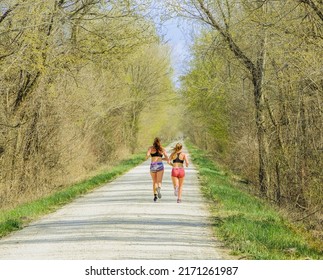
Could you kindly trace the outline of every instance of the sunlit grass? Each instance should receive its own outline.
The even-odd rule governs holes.
[[[0,237],[3,237],[13,231],[20,229],[31,221],[42,215],[53,211],[82,195],[89,192],[99,186],[112,180],[140,163],[144,161],[144,154],[141,153],[133,156],[130,158],[122,161],[117,165],[93,177],[73,185],[65,187],[65,188],[49,196],[42,198],[30,203],[26,203],[11,210],[0,211]]]
[[[214,229],[218,237],[222,239],[227,246],[231,248],[232,252],[242,258],[253,259],[323,259],[321,248],[313,247],[309,236],[300,230],[296,230],[294,226],[285,219],[271,206],[265,201],[253,196],[239,188],[233,182],[230,175],[223,171],[213,162],[205,156],[203,152],[192,145],[188,144],[192,160],[198,169],[203,192],[205,196],[210,202]]]

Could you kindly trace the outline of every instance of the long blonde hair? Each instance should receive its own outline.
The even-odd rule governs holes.
[[[182,149],[182,144],[180,143],[176,143],[175,147],[172,148],[173,151],[170,157],[171,158],[179,151]]]

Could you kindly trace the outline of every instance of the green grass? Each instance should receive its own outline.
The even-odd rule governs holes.
[[[12,210],[0,211],[0,238],[12,232],[20,229],[30,222],[43,215],[49,213],[70,202],[76,198],[84,194],[89,192],[99,186],[112,180],[118,176],[124,173],[133,167],[144,161],[145,155],[143,152],[135,155],[128,159],[122,161],[117,165],[106,171],[91,178],[65,188],[47,197],[42,198],[32,202],[21,205]]]
[[[232,250],[232,254],[240,258],[260,260],[311,259],[323,259],[323,255],[322,248],[313,242],[306,232],[302,231],[282,217],[276,209],[265,201],[251,195],[239,188],[231,178],[230,174],[223,171],[200,150],[188,143],[187,143],[193,163],[197,166],[204,195],[209,200],[211,209],[214,230],[216,235]]]

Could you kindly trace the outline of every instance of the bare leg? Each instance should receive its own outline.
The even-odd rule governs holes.
[[[184,181],[184,176],[183,178],[179,178],[179,186],[178,199],[181,200],[182,194],[183,185]]]
[[[161,198],[162,196],[160,190],[161,190],[162,180],[164,172],[164,170],[160,171],[158,171],[156,177],[157,175],[157,190],[158,198]]]
[[[173,177],[171,177],[172,179],[174,190],[177,190],[175,189],[179,187],[179,179],[176,177],[171,176]],[[176,192],[175,195],[177,195]]]
[[[172,181],[174,189],[175,189],[176,186],[179,186],[179,181],[177,177],[173,177],[172,175],[171,179],[172,177]]]
[[[157,194],[157,185],[158,187],[157,182],[157,173],[155,172],[150,172],[152,178],[153,184],[153,194]]]
[[[158,171],[156,177],[157,175],[156,181],[158,185],[158,187],[161,187],[162,183],[163,176],[164,172],[164,170],[160,171]]]

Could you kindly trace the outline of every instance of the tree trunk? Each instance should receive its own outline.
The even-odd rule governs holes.
[[[299,175],[299,182],[296,189],[297,190],[296,197],[295,205],[302,208],[306,208],[307,206],[306,200],[304,194],[304,190],[306,189],[307,173],[307,148],[308,144],[307,137],[307,127],[305,111],[304,95],[301,91],[300,94],[300,130],[301,132],[299,137],[300,139],[300,150]]]
[[[136,103],[134,103],[132,109],[130,119],[130,140],[129,138],[130,143],[131,153],[134,154],[137,146],[138,140],[139,122],[139,115],[141,110],[140,109]]]
[[[267,37],[266,32],[263,37],[261,44],[258,57],[257,62],[251,73],[254,89],[254,96],[256,115],[256,123],[258,144],[259,164],[259,189],[262,196],[267,196],[268,186],[269,186],[268,173],[267,158],[268,154],[267,149],[266,133],[265,122],[265,111],[266,107],[265,100],[262,87],[263,87],[264,74],[266,51],[266,41]]]
[[[264,36],[261,42],[256,64],[252,62],[252,61],[236,43],[228,29],[222,27],[212,14],[205,4],[203,0],[198,0],[201,11],[205,14],[213,28],[218,31],[227,43],[228,47],[232,52],[242,63],[248,70],[251,74],[254,88],[254,95],[256,115],[256,119],[257,135],[259,148],[258,152],[259,158],[259,188],[261,195],[266,196],[268,188],[267,153],[265,122],[265,103],[262,88],[264,73],[266,46],[267,35],[265,30],[264,32]]]
[[[257,135],[258,145],[259,167],[259,173],[258,171],[259,179],[259,188],[261,195],[266,196],[268,188],[267,155],[267,149],[265,123],[265,104],[261,86],[262,80],[262,75],[260,72],[257,77],[253,77],[254,89],[254,95],[256,114],[256,121]]]
[[[280,168],[279,164],[280,165],[278,161],[276,161],[275,172],[276,170],[276,178],[275,195],[275,199],[278,205],[280,206],[281,204],[281,187],[280,172]]]

